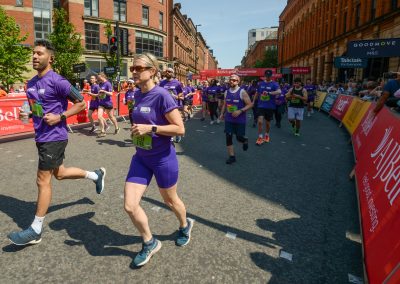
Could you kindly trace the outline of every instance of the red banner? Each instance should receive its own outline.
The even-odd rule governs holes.
[[[232,74],[237,74],[240,76],[264,76],[266,70],[271,70],[274,76],[275,73],[276,75],[276,68],[244,68],[240,69],[219,69],[201,70],[199,74],[203,77],[212,77],[229,76]]]
[[[339,95],[339,96],[335,102],[330,112],[330,115],[334,117],[340,121],[342,121],[342,120],[346,113],[353,99],[353,97],[351,96],[343,95]]]
[[[292,73],[293,74],[310,74],[311,72],[311,67],[291,67]]]
[[[365,145],[368,144],[371,138],[370,133],[371,130],[377,120],[377,119],[381,119],[383,117],[381,115],[375,116],[373,113],[373,109],[375,108],[375,104],[371,104],[369,108],[351,137],[353,146],[354,154],[357,161],[359,159],[358,158],[361,154],[363,149],[365,149]]]
[[[358,188],[362,226],[366,268],[370,283],[399,283],[400,279],[400,165],[400,120],[386,108],[382,108],[376,118],[368,118],[364,121],[369,121],[368,141],[363,147],[362,153],[359,157],[356,166],[356,177]]]

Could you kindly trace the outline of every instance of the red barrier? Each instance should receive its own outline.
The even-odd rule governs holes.
[[[196,90],[195,95],[193,97],[193,106],[201,106],[202,104],[200,90]]]
[[[339,96],[335,102],[329,114],[340,121],[343,119],[346,113],[349,108],[354,97],[352,96],[343,95],[339,95]]]
[[[375,118],[369,110],[354,135],[361,145],[358,149],[358,158],[355,170],[358,190],[363,237],[364,254],[367,274],[370,283],[400,283],[400,122],[399,118],[384,107]]]

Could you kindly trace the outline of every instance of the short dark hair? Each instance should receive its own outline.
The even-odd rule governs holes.
[[[42,39],[35,41],[35,45],[33,46],[42,46],[46,48],[48,50],[53,54],[55,53],[55,49],[51,42],[45,39]]]
[[[297,83],[301,83],[301,81],[302,83],[301,78],[298,77],[294,79],[294,82]]]

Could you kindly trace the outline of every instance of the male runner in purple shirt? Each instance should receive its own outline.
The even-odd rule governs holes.
[[[21,113],[22,116],[32,115],[35,133],[35,139],[39,157],[37,176],[38,195],[36,212],[34,220],[32,224],[29,228],[19,232],[13,232],[8,235],[9,240],[16,245],[38,244],[41,240],[42,228],[44,219],[50,205],[52,193],[51,182],[53,174],[57,180],[68,179],[80,179],[85,178],[93,180],[96,185],[96,191],[99,195],[104,190],[104,179],[107,171],[103,168],[90,172],[74,167],[66,168],[63,164],[64,154],[68,141],[68,136],[66,124],[67,117],[74,115],[85,109],[86,105],[82,95],[64,78],[53,71],[51,65],[54,60],[54,48],[48,40],[40,40],[35,43],[33,54],[33,68],[39,73],[29,81],[27,85],[27,96],[31,110],[31,114]],[[67,111],[68,100],[75,104]]]

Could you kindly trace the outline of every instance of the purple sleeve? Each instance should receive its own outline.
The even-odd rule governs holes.
[[[100,85],[96,85],[95,87],[94,85],[93,92],[94,94],[98,94],[100,89],[99,86]]]
[[[105,83],[105,88],[104,86],[105,91],[110,92],[114,91],[113,90],[111,83],[108,81]]]
[[[55,85],[56,94],[62,98],[67,98],[70,93],[70,89],[71,85],[69,81],[64,78],[60,76],[57,80],[56,84]]]
[[[176,89],[177,94],[179,94],[183,92],[182,86],[179,82],[179,84],[177,84]]]
[[[167,94],[166,94],[162,96],[161,108],[163,115],[164,115],[169,112],[173,110],[174,109],[178,108],[178,106],[176,102],[171,95]]]

